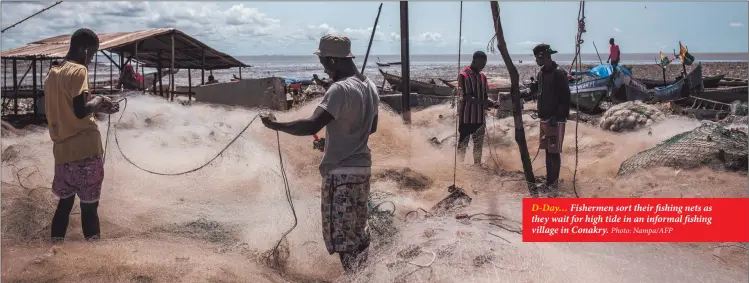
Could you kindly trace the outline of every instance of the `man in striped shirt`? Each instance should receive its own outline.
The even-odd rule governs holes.
[[[481,164],[481,160],[483,147],[483,141],[485,132],[486,110],[490,107],[498,108],[498,104],[488,98],[488,84],[485,75],[481,72],[486,65],[487,61],[487,56],[483,51],[478,51],[473,54],[473,59],[471,65],[465,67],[458,77],[460,100],[458,111],[459,123],[458,130],[459,134],[458,143],[458,157],[460,161],[464,160],[468,143],[468,139],[472,137],[474,144],[473,154],[474,160],[474,164]]]

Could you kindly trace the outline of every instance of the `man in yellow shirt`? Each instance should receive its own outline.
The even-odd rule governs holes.
[[[60,199],[52,222],[51,233],[52,242],[62,242],[65,236],[71,211],[77,194],[80,200],[82,228],[84,236],[87,240],[99,239],[98,203],[103,179],[103,150],[100,132],[92,114],[98,112],[110,114],[119,111],[119,107],[103,96],[91,97],[88,91],[88,74],[87,65],[91,62],[99,47],[99,40],[97,35],[89,29],[79,29],[71,36],[69,50],[63,62],[56,66],[52,66],[44,83],[46,117],[48,122],[49,133],[53,144],[53,152],[55,163],[52,191]]]

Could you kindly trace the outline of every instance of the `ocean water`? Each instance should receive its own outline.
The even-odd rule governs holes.
[[[279,77],[301,79],[311,79],[314,73],[321,77],[327,77],[316,55],[301,55],[236,56],[234,57],[252,67],[241,69],[242,78]],[[444,54],[434,55],[410,55],[411,77],[418,80],[425,80],[441,78],[451,78],[461,67],[470,63],[472,54],[464,54],[460,56]],[[90,81],[108,81],[110,77],[110,68],[114,69],[112,77],[117,79],[118,73],[116,67],[112,68],[107,57],[99,55],[97,59],[97,64],[92,64],[89,68]],[[715,53],[701,54],[694,54],[699,62],[746,62],[749,58],[749,53]],[[366,75],[378,83],[382,81],[382,77],[375,62],[401,62],[401,55],[371,55],[367,60]],[[658,54],[623,54],[621,64],[638,65],[654,64]],[[240,72],[239,68],[205,71],[205,81],[211,73],[218,81],[229,81],[234,76],[240,77]],[[521,66],[535,66],[534,57],[530,54],[515,54],[511,56],[515,64]],[[499,54],[489,54],[487,70],[489,74],[493,69],[499,68],[505,64]],[[188,85],[188,76],[186,70],[180,70],[175,76],[175,85]],[[4,64],[3,85],[12,85],[12,67]],[[575,54],[555,54],[554,59],[561,64],[570,64]],[[583,54],[583,64],[594,64],[599,62],[599,57],[595,54]],[[192,85],[199,85],[201,81],[201,70],[192,70]],[[19,80],[28,68],[28,63],[19,61],[18,74]],[[401,66],[395,66],[381,68],[386,72],[399,74]],[[29,73],[26,79],[22,80],[21,85],[31,85],[32,77]],[[364,63],[364,56],[357,56],[354,61],[360,66]],[[143,73],[156,72],[153,68],[142,69],[138,66],[138,72]],[[49,62],[45,62],[39,72],[44,74],[49,67]],[[601,61],[605,62],[607,54],[601,54]],[[115,54],[114,60],[119,63],[119,59]],[[164,79],[164,84],[168,84],[168,80]],[[38,77],[40,84],[42,79]]]

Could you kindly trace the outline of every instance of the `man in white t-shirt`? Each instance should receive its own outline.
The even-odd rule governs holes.
[[[351,50],[351,41],[345,36],[327,35],[320,39],[319,49],[315,52],[329,77],[334,81],[310,118],[287,122],[277,122],[271,117],[261,117],[263,124],[268,128],[299,136],[312,136],[326,126],[326,138],[323,157],[319,169],[322,177],[321,208],[322,213],[323,237],[329,254],[338,253],[345,271],[351,272],[367,259],[367,251],[369,246],[368,215],[367,203],[370,189],[371,167],[372,163],[368,137],[377,130],[379,98],[375,84],[357,70]]]

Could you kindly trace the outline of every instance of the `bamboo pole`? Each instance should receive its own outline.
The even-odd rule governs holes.
[[[497,45],[510,76],[511,84],[511,95],[513,106],[513,111],[515,131],[515,140],[519,148],[524,173],[527,185],[532,196],[537,196],[536,180],[534,176],[531,161],[529,154],[523,125],[519,87],[519,74],[517,69],[514,65],[506,45],[501,22],[499,5],[497,1],[490,1],[494,23],[494,27],[497,41]]]

